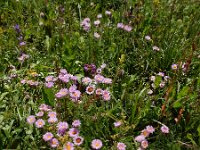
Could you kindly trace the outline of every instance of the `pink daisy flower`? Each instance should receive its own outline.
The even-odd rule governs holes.
[[[164,124],[161,128],[162,133],[169,133],[169,128],[165,125]]]
[[[47,76],[46,78],[45,76],[45,81],[48,82],[52,82],[54,78],[54,76]]]
[[[143,140],[141,143],[141,147],[145,149],[148,147],[148,141],[147,140]]]
[[[43,135],[43,139],[46,141],[50,141],[53,137],[53,134],[50,132],[48,132]]]
[[[94,93],[95,89],[95,86],[93,85],[89,85],[86,89],[86,93],[90,95]]]
[[[45,114],[43,113],[45,112],[41,111],[37,113],[36,116],[41,117]]]
[[[91,79],[88,77],[84,77],[82,80],[83,84],[87,84],[85,85],[92,83],[92,79]]]
[[[171,70],[177,70],[178,69],[178,65],[176,64],[172,64],[171,68],[173,69]]]
[[[100,149],[103,145],[102,141],[98,139],[94,139],[91,143],[91,147],[96,150]]]
[[[102,95],[103,91],[103,90],[99,88],[97,89],[96,90],[96,95]]]
[[[67,74],[67,70],[65,69],[60,69],[60,73],[64,75]]]
[[[158,75],[162,77],[166,76],[165,75],[163,72],[159,72]]]
[[[75,120],[72,122],[72,126],[75,127],[80,127],[81,123],[80,120]]]
[[[68,92],[68,89],[64,88],[62,89],[57,93],[55,94],[56,98],[62,98],[66,96],[67,96]]]
[[[129,32],[132,30],[132,27],[128,25],[126,25],[122,28],[126,31]]]
[[[68,133],[70,137],[74,137],[78,136],[79,132],[80,131],[76,128],[70,128],[68,132]]]
[[[78,90],[76,90],[70,93],[70,97],[75,100],[78,100],[80,98],[81,94],[82,93]]]
[[[104,90],[103,92],[103,96],[102,94],[104,100],[107,101],[109,101],[111,99],[110,92],[106,90]]]
[[[70,86],[69,91],[70,93],[75,91],[77,88],[77,86],[73,84],[73,85]]]
[[[79,146],[80,145],[82,144],[84,140],[83,137],[79,136],[77,136],[73,138],[73,142],[74,144]]]
[[[104,78],[103,83],[108,84],[112,84],[112,79],[108,78]]]
[[[117,28],[122,29],[124,28],[124,24],[122,23],[118,23],[117,26]]]
[[[142,130],[142,131],[141,135],[145,135],[143,136],[148,137],[150,133],[149,133],[147,129],[146,129]]]
[[[56,117],[57,113],[53,111],[49,112],[48,113],[48,117],[49,117],[53,118]]]
[[[52,88],[54,86],[54,82],[46,82],[45,85],[45,87],[50,88]]]
[[[55,117],[51,117],[48,119],[48,123],[54,123],[58,121],[59,120]]]
[[[102,83],[104,79],[104,77],[102,75],[98,74],[97,75],[96,74],[94,78],[96,82]]]
[[[61,131],[65,130],[66,131],[67,130],[69,126],[67,122],[59,122],[57,126],[58,130],[63,130]]]
[[[58,147],[59,143],[59,141],[55,138],[53,138],[52,140],[51,138],[50,145],[53,149],[54,148]]]
[[[155,133],[155,130],[153,126],[149,125],[145,127],[147,128],[146,129],[148,132],[153,134],[154,131]]]
[[[136,136],[134,140],[138,142],[141,142],[145,140],[145,136],[143,135],[140,135]]]
[[[30,115],[32,116],[27,117],[27,121],[29,124],[33,124],[36,120],[34,115]]]
[[[38,119],[35,123],[36,127],[38,128],[42,128],[45,124],[44,120],[42,119]]]
[[[117,144],[117,150],[126,150],[126,145],[124,143],[120,142],[118,143]]]
[[[114,126],[117,127],[121,126],[122,124],[122,122],[120,121],[116,121],[118,122],[114,122]]]
[[[74,144],[70,142],[68,142],[64,144],[63,149],[64,150],[74,150]]]

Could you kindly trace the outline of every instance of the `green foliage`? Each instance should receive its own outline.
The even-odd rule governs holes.
[[[66,121],[70,124],[76,119],[81,119],[81,135],[85,139],[81,149],[90,149],[92,139],[102,139],[103,145],[102,149],[116,149],[117,142],[123,142],[127,145],[127,149],[137,149],[140,144],[133,139],[148,125],[152,125],[157,130],[147,138],[149,142],[149,149],[199,149],[200,143],[200,121],[199,117],[200,111],[199,107],[200,103],[200,47],[200,33],[199,29],[200,23],[199,2],[195,0],[184,0],[180,1],[174,0],[165,1],[157,0],[134,1],[118,0],[95,0],[91,1],[79,0],[56,1],[50,0],[5,0],[0,2],[0,118],[0,149],[48,149],[49,145],[42,139],[45,129],[38,130],[34,125],[29,125],[26,120],[28,116],[37,114],[39,105],[43,103],[51,106],[59,115],[59,121]],[[110,87],[103,84],[102,88],[111,90],[111,100],[107,102],[98,100],[91,96],[84,95],[85,87],[80,84],[84,76],[91,76],[83,70],[84,64],[91,64],[93,62],[98,67],[105,62],[107,66],[103,71],[104,75],[113,79]],[[79,89],[82,93],[80,104],[72,102],[69,98],[63,99],[56,99],[55,94],[62,88],[70,86],[59,82],[54,88],[48,88],[44,86],[46,76],[50,75],[57,76],[61,68],[65,68],[70,73],[77,76]],[[81,23],[86,17],[90,18],[90,31],[84,31]],[[118,22],[132,27],[131,33],[117,27]],[[170,134],[161,133],[160,128],[164,123],[170,128]],[[38,87],[20,83],[22,79],[39,83]],[[94,25],[98,14],[102,14],[99,26]],[[20,61],[21,54],[29,54],[27,59]],[[123,124],[119,127],[114,127],[113,123],[119,121]],[[172,70],[171,64],[178,64],[178,70]],[[111,11],[111,15],[104,14],[106,10]],[[19,44],[23,41],[27,42],[23,47]],[[155,76],[155,81],[150,80],[151,75]],[[157,46],[159,51],[153,50],[153,46]],[[99,34],[99,38],[94,37],[95,32]],[[144,39],[148,34],[151,40]],[[20,32],[15,28],[18,23]],[[164,76],[157,75],[162,71]],[[160,83],[166,83],[161,87]]]

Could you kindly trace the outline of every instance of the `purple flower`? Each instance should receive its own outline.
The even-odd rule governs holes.
[[[45,124],[44,120],[42,119],[38,119],[35,123],[36,127],[38,128],[42,128]]]
[[[65,69],[60,69],[60,73],[64,75],[67,74],[67,70]]]
[[[108,84],[112,84],[112,79],[108,78],[104,78],[103,83]]]
[[[84,141],[83,137],[79,136],[77,136],[73,138],[73,141],[75,145],[80,146],[83,142]]]
[[[124,24],[122,23],[118,23],[117,26],[117,28],[123,29],[124,28]]]
[[[45,85],[45,87],[50,88],[52,88],[54,86],[54,82],[46,82]]]
[[[81,22],[80,26],[81,25],[85,31],[89,31],[90,29],[90,25],[91,27],[90,23],[90,19],[88,18],[86,18]]]
[[[100,149],[103,145],[102,141],[99,139],[94,139],[91,143],[91,147],[96,150]]]
[[[17,23],[14,27],[14,28],[18,34],[19,32],[20,34],[21,30],[18,24]]]
[[[43,139],[46,141],[50,141],[53,137],[53,134],[50,132],[48,132],[43,135]]]
[[[94,93],[95,89],[95,86],[93,85],[89,85],[86,89],[86,93],[90,95]]]
[[[126,31],[129,32],[132,30],[132,27],[128,25],[126,25],[122,28]]]
[[[94,78],[96,82],[101,83],[103,82],[104,78],[102,75],[98,74],[97,75],[96,74]]]
[[[110,92],[106,90],[104,90],[102,95],[104,100],[107,101],[109,101],[111,99]]]
[[[39,107],[39,110],[44,111],[50,111],[51,110],[50,106],[49,106],[45,104],[41,104]]]
[[[74,150],[74,144],[70,142],[68,142],[64,144],[63,149],[64,150]]]
[[[45,77],[45,81],[48,82],[53,82],[54,76],[50,76],[52,75]]]
[[[146,129],[148,132],[153,134],[154,131],[155,133],[155,130],[153,126],[149,125],[145,127],[147,128]]]
[[[114,126],[117,127],[121,126],[122,122],[120,121],[116,121],[118,122],[114,122]]]
[[[27,122],[30,124],[32,124],[36,121],[35,116],[31,115],[32,116],[27,117]]]
[[[84,77],[82,80],[83,84],[87,84],[85,85],[92,83],[92,79],[91,79],[88,77]]]
[[[96,90],[96,95],[102,95],[103,91],[103,90],[99,88],[97,89]]]
[[[25,84],[26,82],[26,80],[24,79],[20,81],[21,84]]]
[[[140,135],[135,137],[135,141],[140,142],[144,141],[145,140],[145,136],[144,135]]]
[[[126,145],[124,143],[120,142],[118,143],[117,144],[117,150],[126,150]]]
[[[55,117],[51,117],[48,119],[48,123],[54,123],[58,121],[59,120]]]
[[[41,117],[45,114],[43,113],[45,112],[41,111],[37,113],[36,116]]]
[[[75,127],[80,127],[81,123],[80,120],[75,120],[72,122],[72,126]]]
[[[163,72],[159,72],[158,75],[162,77],[166,76],[165,75]]]
[[[55,138],[53,138],[52,140],[51,138],[50,145],[52,148],[56,148],[59,144],[58,140]]]
[[[59,122],[57,126],[58,134],[60,135],[64,135],[69,126],[67,122]]]
[[[161,128],[162,133],[169,133],[169,128],[165,125],[164,124]]]
[[[26,44],[26,42],[22,41],[22,43],[21,41],[19,45],[21,46],[25,46]]]
[[[70,137],[74,137],[78,136],[79,132],[80,131],[76,128],[70,128],[68,132],[68,133]]]
[[[141,147],[145,149],[148,147],[148,141],[147,140],[143,140],[141,143]]]
[[[177,70],[178,69],[178,65],[176,64],[172,64],[171,68],[173,69],[171,70]]]
[[[53,111],[49,112],[48,111],[48,116],[54,118],[52,117],[56,117],[57,113]]]
[[[68,92],[68,89],[64,88],[62,89],[57,93],[55,94],[56,98],[62,98],[66,96],[67,96]]]
[[[76,90],[70,93],[70,97],[75,100],[75,101],[79,99],[81,95],[81,92],[78,90]]]
[[[148,137],[150,133],[150,131],[149,133],[147,129],[146,129],[142,130],[142,131],[141,135],[145,135],[143,136]]]
[[[73,85],[70,86],[69,91],[70,93],[74,92],[77,88],[77,86],[73,84]]]
[[[70,74],[64,74],[66,75],[61,74],[60,73],[58,77],[62,82],[67,83],[68,83],[70,79]]]

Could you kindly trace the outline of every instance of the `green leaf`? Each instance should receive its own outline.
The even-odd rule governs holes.
[[[177,101],[173,103],[173,107],[176,108],[180,108],[182,105],[183,104],[179,101]]]

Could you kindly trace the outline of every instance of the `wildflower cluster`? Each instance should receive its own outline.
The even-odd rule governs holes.
[[[159,72],[158,74],[154,75],[153,75],[150,77],[151,87],[148,91],[147,93],[150,95],[154,93],[154,92],[158,87],[163,88],[164,88],[167,82],[169,82],[170,78],[169,76],[166,76],[164,72]]]
[[[76,147],[81,145],[83,143],[84,139],[84,138],[79,135],[80,131],[79,130],[81,124],[80,120],[74,120],[72,123],[71,128],[70,128],[68,123],[66,122],[59,121],[59,120],[57,117],[57,113],[54,111],[53,111],[51,107],[45,104],[41,104],[39,108],[39,112],[34,115],[28,116],[27,118],[27,122],[30,124],[35,124],[36,128],[42,128],[47,131],[42,137],[44,141],[46,141],[52,148],[56,148],[66,150],[72,150]]]
[[[132,29],[132,27],[128,25],[124,25],[123,23],[118,23],[117,26],[117,28],[122,29],[125,31],[130,32]]]
[[[101,74],[106,65],[104,64],[99,68],[96,69],[96,66],[93,64],[88,64],[84,65],[84,67],[85,73],[89,75],[78,80],[78,77],[68,73],[66,69],[61,69],[57,78],[51,75],[46,77],[45,78],[45,87],[49,88],[62,86],[62,87],[55,95],[56,99],[68,98],[72,100],[73,102],[77,102],[81,101],[81,97],[85,94],[87,95],[91,95],[95,94],[97,99],[98,98],[102,97],[104,101],[108,101],[111,99],[111,95],[109,91],[107,89],[103,89],[102,90],[101,85],[105,85],[112,84],[112,80],[111,78],[107,78],[105,77]],[[90,75],[92,77],[87,77]]]

